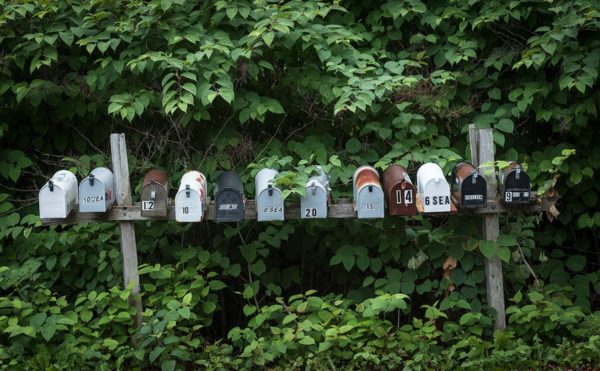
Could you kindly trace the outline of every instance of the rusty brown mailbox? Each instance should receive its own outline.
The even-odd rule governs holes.
[[[146,217],[166,217],[168,212],[168,176],[164,171],[157,169],[149,170],[145,175],[141,191],[141,216]]]
[[[500,177],[500,191],[502,200],[506,203],[511,204],[516,204],[529,203],[531,190],[530,187],[530,178],[523,168],[516,161],[511,161],[508,167],[501,172]]]
[[[417,214],[416,202],[415,204],[416,191],[412,182],[404,167],[397,165],[390,165],[383,173],[383,181],[386,204],[390,215],[402,215],[411,216]]]
[[[452,195],[454,203],[461,208],[478,208],[485,207],[487,203],[487,184],[484,178],[480,175],[472,164],[464,162],[455,165],[452,171]]]

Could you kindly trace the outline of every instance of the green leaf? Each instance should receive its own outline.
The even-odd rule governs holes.
[[[151,353],[150,352],[149,359],[150,363],[154,363],[157,358],[161,355],[164,350],[164,347],[160,346],[156,346],[158,347],[155,347]]]
[[[508,119],[505,118],[498,121],[499,122],[495,125],[495,129],[508,133],[512,133],[514,130],[514,124],[512,120]]]
[[[293,313],[292,313],[285,316],[282,322],[283,325],[285,325],[293,321],[297,318],[297,315]]]
[[[267,32],[262,35],[262,39],[263,39],[266,45],[270,47],[274,39],[275,34],[272,32]]]
[[[361,142],[357,139],[356,138],[352,138],[346,143],[345,148],[348,153],[356,153],[360,151],[362,147],[362,146]]]
[[[486,258],[490,258],[496,255],[496,246],[494,242],[492,241],[480,241],[479,243],[479,247],[480,251]]]
[[[576,272],[582,272],[585,267],[587,260],[585,256],[581,255],[570,255],[566,260],[565,264],[571,271]]]
[[[46,341],[50,341],[54,335],[56,331],[57,327],[56,328],[56,323],[52,322],[46,322],[46,324],[42,327],[41,332],[42,336]]]

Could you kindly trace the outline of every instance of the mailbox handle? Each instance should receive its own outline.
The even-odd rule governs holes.
[[[478,175],[478,174],[474,169],[472,172],[472,184],[476,184],[477,179]]]
[[[190,189],[190,185],[188,184],[186,184],[186,197],[189,198],[190,198],[190,193],[191,195]]]
[[[48,183],[50,191],[53,192],[54,190],[54,182],[51,180],[49,180]]]
[[[150,199],[152,200],[156,199],[155,198],[156,193],[154,189],[152,189],[150,195]]]
[[[93,174],[89,174],[88,179],[89,177],[90,186],[94,186],[95,179],[95,175]]]
[[[311,185],[312,189],[312,195],[314,196],[316,193],[316,183],[313,181]]]
[[[521,168],[519,167],[517,168],[516,169],[515,179],[519,180],[520,178],[520,176]]]
[[[371,192],[373,192],[373,186],[371,185],[368,186],[368,191]]]
[[[268,195],[271,196],[273,195],[273,188],[271,184],[269,184],[268,187]]]

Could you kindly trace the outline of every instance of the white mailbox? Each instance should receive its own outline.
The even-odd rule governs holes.
[[[319,166],[320,175],[311,177],[306,184],[306,196],[301,197],[301,218],[305,219],[312,218],[326,218],[330,193],[329,178]]]
[[[175,211],[176,221],[181,222],[199,222],[203,220],[206,206],[207,196],[207,184],[206,177],[201,173],[197,171],[190,171],[185,173],[181,179],[180,186],[175,199]]]
[[[451,211],[451,196],[450,187],[447,181],[440,166],[434,163],[426,163],[420,167],[417,173],[418,191],[423,207],[424,213],[449,212]]]
[[[52,178],[43,186],[39,192],[39,210],[41,219],[52,218],[66,218],[75,207],[78,201],[78,189],[77,180],[74,174],[66,170],[60,170],[54,174]]]
[[[114,176],[111,170],[104,167],[97,167],[79,184],[79,212],[106,212],[111,208],[115,200],[114,189]]]
[[[353,179],[353,200],[355,210],[359,219],[368,218],[384,218],[384,195],[379,178],[379,175],[376,169],[370,166],[361,166],[354,172]]]
[[[255,192],[256,198],[257,220],[260,221],[267,221],[284,220],[284,202],[282,196],[281,190],[273,185],[273,181],[278,173],[276,170],[267,168],[261,170],[256,174],[255,181]]]

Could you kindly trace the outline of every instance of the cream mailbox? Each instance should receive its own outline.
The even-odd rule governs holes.
[[[362,166],[355,171],[353,177],[353,200],[355,210],[359,219],[366,218],[384,218],[384,195],[379,178],[379,175],[376,169],[370,166]]]
[[[273,186],[272,182],[278,173],[276,170],[267,168],[261,170],[256,174],[255,181],[256,206],[257,212],[257,221],[267,221],[284,220],[284,205],[281,190]]]
[[[98,212],[100,213],[108,211],[112,206],[115,200],[114,189],[114,175],[110,169],[103,167],[98,167],[91,171],[91,173],[79,184],[79,212]]]
[[[244,198],[242,181],[239,175],[232,171],[228,171],[219,175],[216,182],[215,189],[215,222],[238,222],[244,220]]]
[[[146,217],[166,217],[168,213],[168,175],[163,171],[158,169],[154,169],[147,172],[144,178],[141,193],[141,216]]]
[[[77,180],[74,174],[66,170],[60,170],[54,174],[52,178],[43,186],[39,192],[39,210],[41,219],[52,218],[66,218],[75,207],[78,201],[78,189]]]
[[[330,188],[329,187],[329,180],[328,175],[319,167],[320,175],[311,177],[306,184],[306,196],[301,197],[301,218],[326,218],[329,199]]]
[[[204,217],[204,213],[206,205],[207,195],[207,184],[206,177],[201,173],[197,171],[190,171],[185,173],[181,179],[180,186],[175,198],[175,211],[176,221],[181,222],[200,222]]]
[[[423,206],[424,213],[447,212],[451,212],[451,200],[450,187],[446,179],[440,166],[434,163],[426,163],[420,167],[417,173],[418,190]]]
[[[511,161],[509,165],[501,174],[500,184],[502,200],[506,203],[513,203],[515,204],[530,203],[530,179],[528,175],[517,162]]]

